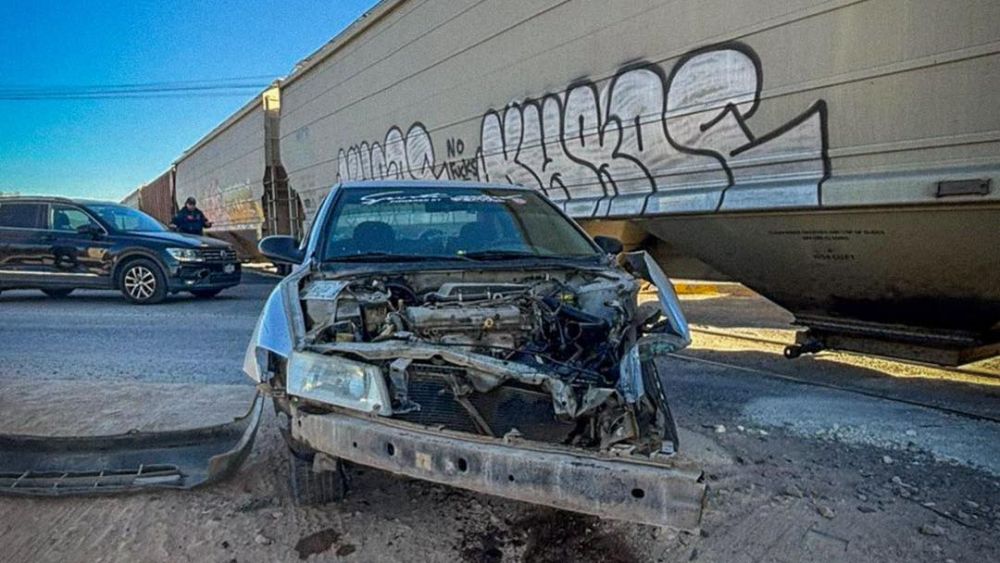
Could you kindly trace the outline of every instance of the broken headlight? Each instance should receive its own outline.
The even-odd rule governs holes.
[[[291,395],[346,408],[383,415],[391,414],[389,393],[381,371],[378,367],[349,360],[342,357],[334,357],[308,352],[292,352],[287,369],[287,391]]]

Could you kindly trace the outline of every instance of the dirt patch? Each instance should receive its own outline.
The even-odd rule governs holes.
[[[503,549],[510,541],[508,534],[494,526],[490,526],[485,532],[468,534],[463,538],[461,552],[462,560],[468,563],[499,563],[505,558]]]
[[[253,401],[256,390],[252,385],[220,385],[153,383],[132,381],[118,381],[111,385],[106,384],[96,385],[93,381],[0,379],[0,433],[52,436],[92,436],[118,434],[133,431],[155,431],[188,429],[230,422],[246,413]]]
[[[295,546],[295,550],[301,560],[306,560],[309,556],[327,551],[334,544],[340,540],[341,533],[331,528],[329,528],[305,536],[299,539]],[[337,550],[337,555],[342,555],[340,551],[344,548],[341,548]],[[348,553],[353,551],[353,547]]]
[[[490,525],[485,530],[466,533],[462,541],[461,558],[467,563],[498,563],[502,561],[522,561],[536,563],[560,563],[566,561],[580,562],[625,563],[642,560],[634,551],[626,538],[611,526],[597,518],[555,510],[532,508],[524,517],[498,525]]]
[[[524,560],[541,563],[559,563],[564,561],[618,563],[629,563],[641,559],[624,539],[616,534],[609,532],[599,519],[560,511],[544,511],[514,524],[514,528],[522,528],[528,532],[527,542],[525,547]]]

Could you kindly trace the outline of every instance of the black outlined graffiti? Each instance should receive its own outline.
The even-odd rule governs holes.
[[[415,122],[404,136],[397,126],[388,130],[383,143],[362,143],[339,153],[340,181],[373,178],[470,179],[516,183],[540,189],[576,217],[628,216],[680,212],[710,212],[719,210],[821,205],[821,185],[829,176],[826,103],[821,99],[789,122],[763,135],[755,135],[748,121],[762,103],[763,67],[755,51],[740,42],[705,47],[684,55],[666,76],[658,65],[640,62],[623,66],[601,90],[593,81],[580,80],[564,91],[508,104],[502,111],[487,110],[480,124],[480,146],[470,157],[462,156],[466,146],[462,140],[448,139],[446,161],[436,163],[432,140],[424,125]]]
[[[679,60],[667,81],[664,120],[668,139],[677,149],[693,154],[714,156],[726,173],[729,183],[719,195],[715,209],[799,205],[820,205],[821,184],[829,175],[829,162],[827,156],[826,105],[821,99],[802,114],[766,135],[755,137],[747,121],[759,107],[763,83],[763,67],[757,54],[746,44],[728,43],[723,45],[706,47],[689,53]]]
[[[438,164],[435,159],[434,147],[429,134],[422,123],[413,123],[405,135],[398,127],[391,127],[386,134],[383,143],[375,142],[370,145],[366,142],[338,151],[338,181],[384,179],[421,179],[428,180],[444,178],[474,180],[480,177],[478,152],[471,158],[450,159]]]
[[[375,142],[369,145],[366,141],[351,147],[345,152],[342,148],[338,156],[338,175],[343,180],[423,178],[427,179],[434,178],[432,171],[435,161],[433,146],[429,135],[422,124],[414,123],[405,135],[398,127],[393,127],[387,132],[383,143]]]

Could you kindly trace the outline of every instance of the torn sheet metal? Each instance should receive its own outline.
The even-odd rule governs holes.
[[[619,367],[620,374],[617,389],[629,404],[634,404],[638,402],[644,394],[644,390],[642,368],[638,344],[631,346],[623,357]]]
[[[669,332],[683,340],[677,345],[676,349],[684,348],[691,343],[690,330],[673,285],[660,267],[646,251],[625,253],[624,259],[629,270],[656,286],[659,300],[665,319],[665,325]]]

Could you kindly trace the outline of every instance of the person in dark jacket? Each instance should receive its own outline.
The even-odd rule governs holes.
[[[183,208],[177,214],[170,223],[170,227],[182,233],[202,235],[204,228],[212,227],[212,224],[200,209],[197,208],[195,197],[188,197]]]

